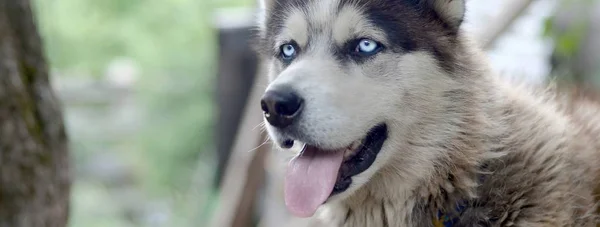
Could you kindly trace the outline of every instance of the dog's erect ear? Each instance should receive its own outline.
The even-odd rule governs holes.
[[[457,29],[461,24],[464,18],[466,9],[465,0],[427,0],[428,2],[433,8],[442,20],[449,25]],[[270,0],[265,0],[268,1]]]

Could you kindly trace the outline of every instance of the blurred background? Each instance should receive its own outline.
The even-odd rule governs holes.
[[[278,180],[280,163],[270,151],[271,145],[260,146],[264,140],[256,126],[260,123],[260,113],[255,99],[265,86],[258,62],[247,42],[253,30],[256,0],[34,0],[34,9],[51,67],[52,84],[63,102],[74,168],[70,227],[199,226],[281,226],[289,221],[281,202]],[[507,78],[539,84],[553,80],[594,90],[600,87],[600,1],[596,0],[469,0],[465,27],[487,52],[495,70]]]

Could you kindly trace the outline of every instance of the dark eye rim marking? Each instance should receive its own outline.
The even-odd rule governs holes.
[[[281,44],[278,48],[278,52],[277,50],[276,56],[283,62],[287,64],[291,63],[298,55],[300,51],[300,48],[296,41],[292,40]],[[293,47],[295,51],[293,55],[291,56],[286,56],[284,53],[284,47],[288,46],[288,45]]]
[[[365,60],[373,57],[385,50],[385,46],[380,42],[375,39],[367,37],[359,37],[361,38],[356,38],[349,41],[344,45],[347,53],[354,59],[358,61],[363,61]],[[376,45],[377,45],[376,49],[370,52],[364,52],[360,51],[360,46],[361,42],[367,40],[372,42]]]

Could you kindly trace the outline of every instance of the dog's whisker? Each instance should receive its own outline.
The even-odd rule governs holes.
[[[249,150],[248,152],[252,152],[257,150],[261,147],[267,144],[268,144],[272,143],[268,137],[266,137],[264,142],[261,143],[261,144],[254,148]]]
[[[257,130],[255,129],[260,128],[264,129],[266,126],[265,127],[265,122],[263,121],[261,122],[254,127],[253,126],[252,131]]]

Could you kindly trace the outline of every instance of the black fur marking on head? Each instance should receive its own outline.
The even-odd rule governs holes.
[[[340,0],[338,11],[349,5],[353,5],[362,10],[370,22],[383,30],[389,43],[386,47],[386,51],[391,51],[397,53],[406,53],[416,51],[424,51],[430,53],[438,62],[442,69],[451,72],[457,67],[456,59],[459,42],[457,37],[459,29],[446,21],[433,7],[433,0]],[[316,0],[276,0],[272,7],[267,13],[265,37],[260,38],[262,54],[269,54],[264,51],[271,51],[274,42],[273,38],[283,29],[287,13],[291,9],[298,9],[304,11],[307,16],[308,5]],[[331,50],[341,62],[347,62],[349,58],[335,48]]]
[[[387,48],[383,44],[376,40],[372,40],[379,46],[375,53],[370,55],[363,55],[356,52],[357,45],[359,45],[359,42],[364,38],[358,38],[352,39],[347,41],[346,43],[339,47],[332,47],[331,50],[336,58],[341,64],[346,65],[350,60],[359,64],[364,63],[374,58],[381,52]]]
[[[365,13],[371,22],[383,30],[392,46],[388,48],[395,52],[402,53],[417,51],[426,51],[436,58],[442,68],[448,71],[452,71],[455,65],[455,55],[457,42],[458,28],[452,27],[438,15],[427,0],[351,0],[343,0],[341,1],[354,2],[359,8],[363,8]]]

